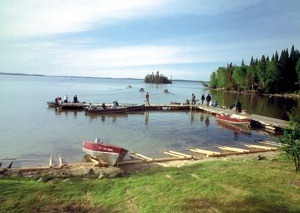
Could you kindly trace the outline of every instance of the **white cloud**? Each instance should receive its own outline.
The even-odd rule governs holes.
[[[162,0],[115,0],[111,1],[105,0],[94,1],[76,0],[45,0],[41,1],[35,0],[11,0],[9,1],[1,1],[0,6],[0,30],[0,38],[12,38],[26,36],[42,36],[51,34],[70,33],[74,32],[85,31],[95,26],[99,27],[117,22],[135,18],[139,18],[151,16],[173,15],[183,13],[193,13],[199,15],[213,15],[243,8],[256,3],[256,1],[245,2],[243,1],[231,1],[229,5],[227,1],[220,0],[204,1],[190,1],[186,0],[182,1]]]
[[[83,31],[91,28],[94,24],[103,25],[119,20],[124,20],[139,16],[144,16],[158,8],[163,1],[131,0],[121,1],[123,0],[105,1],[89,1],[67,0],[62,1],[58,0],[44,1],[38,1],[34,0],[30,1],[15,0],[0,2],[1,22],[1,37],[5,37],[36,36],[60,33],[65,33]]]

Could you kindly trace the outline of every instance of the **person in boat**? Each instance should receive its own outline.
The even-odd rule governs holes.
[[[192,95],[191,104],[196,104],[196,98],[194,94],[194,92]]]
[[[208,94],[206,98],[207,105],[208,107],[211,100],[211,96]]]
[[[204,104],[205,97],[204,93],[201,97],[202,105]]]
[[[96,138],[95,141],[95,143],[104,143],[100,141],[102,140],[100,138]]]
[[[218,104],[217,99],[214,103],[214,107],[218,107]]]
[[[190,102],[189,99],[186,99],[186,104],[188,104],[189,106]]]
[[[78,98],[76,94],[73,98],[73,102],[76,103],[78,102]]]
[[[55,97],[55,102],[60,105],[62,102],[61,98],[62,99],[61,97],[57,97],[56,99]]]
[[[102,108],[105,109],[107,108],[104,102],[102,104]]]
[[[150,106],[150,104],[149,97],[150,99],[149,94],[147,91],[146,95],[145,99],[146,97],[146,105],[149,106]]]
[[[68,103],[68,96],[66,94],[64,97],[64,103]]]
[[[114,101],[113,104],[112,108],[114,109],[118,108],[119,105],[117,101]]]
[[[238,98],[237,100],[235,108],[236,108],[236,113],[238,114],[242,112],[242,108],[241,103]]]

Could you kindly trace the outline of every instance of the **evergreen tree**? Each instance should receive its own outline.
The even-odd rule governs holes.
[[[228,89],[227,84],[226,72],[227,72],[226,68],[222,67],[219,67],[217,71],[217,80],[218,84],[217,84],[219,88],[223,88]]]
[[[295,67],[298,82],[298,92],[300,95],[300,57],[299,57],[296,65],[296,69]]]
[[[218,83],[217,76],[215,72],[213,72],[210,76],[210,83],[209,84],[211,88],[217,88],[218,87]]]
[[[264,55],[262,55],[261,60],[258,62],[257,67],[257,72],[259,83],[263,91],[264,89],[265,91],[266,82],[267,78],[266,80],[266,60]]]

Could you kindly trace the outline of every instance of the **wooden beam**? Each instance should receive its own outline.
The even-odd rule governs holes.
[[[206,154],[207,157],[212,156],[217,156],[222,154],[219,152],[217,152],[206,150],[195,148],[188,148],[189,150],[193,152],[202,154]]]
[[[186,158],[184,156],[172,153],[167,151],[162,151],[166,154],[172,156],[177,157],[183,159],[181,158]]]
[[[217,147],[223,150],[226,150],[235,152],[246,153],[250,151],[246,149],[244,149],[231,147],[223,146],[219,146]]]
[[[166,150],[167,152],[175,154],[181,156],[189,158],[190,158],[193,156],[179,152],[174,151],[170,150]]]
[[[270,147],[258,145],[244,145],[251,148],[261,149],[266,150],[271,150],[269,151],[276,150],[278,149],[274,147]]]
[[[153,158],[148,157],[138,153],[129,153],[132,154],[134,156],[138,157],[140,159],[149,161],[153,161]]]
[[[278,143],[270,141],[260,141],[260,143],[267,144],[268,145],[282,147],[282,144],[280,143]]]

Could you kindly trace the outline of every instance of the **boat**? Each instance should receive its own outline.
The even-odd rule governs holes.
[[[86,103],[84,102],[80,102],[72,103],[74,102],[69,102],[67,103],[61,103],[61,105],[60,105],[62,109],[70,109],[83,110],[85,106]]]
[[[117,114],[126,113],[127,111],[127,107],[111,108],[107,108],[103,109],[102,107],[97,107],[93,108],[93,107],[91,108],[87,108],[86,111],[87,114]]]
[[[82,146],[82,150],[89,155],[100,160],[102,160],[110,165],[115,165],[119,162],[122,161],[128,152],[129,151],[121,147],[114,145],[100,142],[100,140],[96,138],[95,142],[88,141],[84,141]]]
[[[58,104],[57,102],[53,101],[51,101],[47,102],[48,106],[51,107],[61,107],[61,109],[68,109],[83,110],[86,104],[85,102],[77,102],[75,103],[71,102],[63,103],[65,102]]]
[[[59,107],[60,106],[57,102],[53,101],[51,101],[47,102],[48,106],[51,107]]]
[[[127,107],[127,111],[129,112],[138,111],[144,111],[145,109],[145,104],[141,104],[143,105],[129,105],[125,106],[127,105],[124,106]]]
[[[245,116],[240,115],[236,114],[228,115],[230,114],[217,114],[216,117],[217,120],[228,123],[236,125],[241,125],[250,126],[251,122],[251,119],[249,119]]]
[[[222,128],[224,128],[232,130],[233,132],[237,132],[248,135],[251,135],[251,128],[246,125],[237,125],[226,122],[224,122],[219,120],[218,119],[216,123]]]

